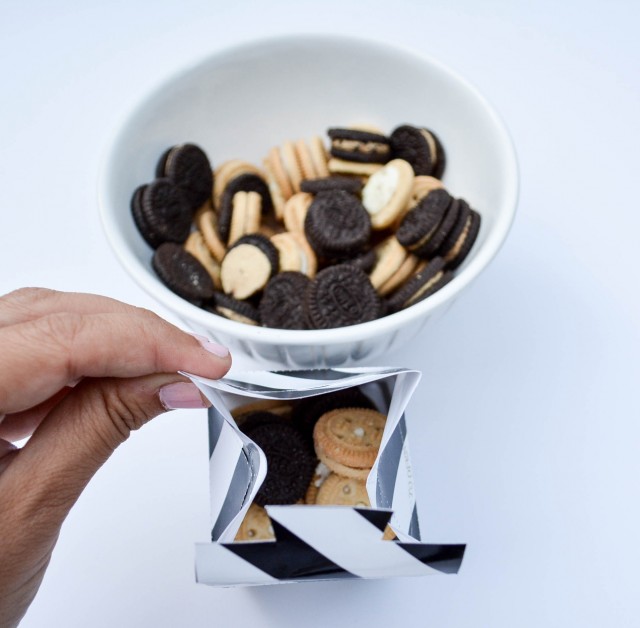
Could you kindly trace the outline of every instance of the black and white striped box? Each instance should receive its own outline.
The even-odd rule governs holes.
[[[365,367],[321,370],[276,372],[264,371],[236,373],[218,381],[188,375],[213,404],[209,412],[210,485],[212,542],[196,544],[196,578],[199,583],[221,586],[252,585],[351,577],[372,578],[458,573],[466,546],[421,543],[408,442],[405,409],[420,379],[420,372],[410,369]],[[366,484],[372,508],[296,505],[266,507],[276,535],[276,541],[233,542],[238,529],[267,472],[266,458],[261,450],[238,429],[231,415],[233,408],[256,399],[299,399],[358,386],[387,417],[379,453]],[[381,538],[388,523],[398,536],[393,542]]]

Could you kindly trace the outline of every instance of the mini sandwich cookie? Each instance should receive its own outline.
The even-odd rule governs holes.
[[[158,178],[166,177],[172,180],[184,193],[193,212],[209,199],[212,191],[213,181],[213,172],[207,156],[203,150],[196,145],[187,143],[171,147],[162,155],[156,169],[156,174]]]
[[[218,290],[221,286],[220,277],[220,265],[213,256],[207,245],[201,232],[195,229],[189,236],[184,246],[185,250],[195,257],[203,266],[209,274],[215,286]]]
[[[302,432],[312,443],[313,437],[313,432],[315,425],[321,416],[329,411],[341,408],[355,408],[376,409],[370,399],[359,388],[349,388],[328,394],[318,395],[302,399],[293,407],[292,419]]]
[[[341,476],[335,473],[331,473],[319,487],[315,501],[319,505],[338,505],[356,507],[370,507],[371,505],[364,480],[346,477]]]
[[[411,166],[407,161],[400,159],[393,159],[369,178],[362,192],[362,202],[370,216],[373,229],[380,230],[391,226],[403,213],[407,207],[411,195],[414,176]]]
[[[279,252],[279,267],[281,272],[288,271],[296,271],[304,274],[311,278],[315,276],[317,268],[317,259],[315,253],[302,233],[285,231],[274,235],[269,239]]]
[[[251,191],[237,191],[233,197],[228,242],[230,246],[245,235],[257,233],[260,227],[262,204],[261,196],[257,192]]]
[[[441,288],[449,282],[453,276],[451,272],[445,270],[445,262],[441,257],[436,257],[412,277],[387,300],[387,308],[390,313],[395,312],[410,306],[426,298]]]
[[[431,175],[441,180],[445,165],[445,155],[444,150],[439,140],[433,131],[427,128],[408,125],[402,125],[393,130],[390,139],[393,157],[403,159],[410,163],[416,175]]]
[[[248,509],[236,535],[235,541],[264,541],[275,540],[275,533],[269,517],[265,509],[254,503]]]
[[[440,248],[440,252],[450,270],[454,270],[458,268],[466,258],[473,246],[478,235],[481,223],[481,217],[477,212],[471,209],[466,201],[460,199],[461,210],[456,223]]]
[[[347,326],[374,320],[381,314],[381,304],[377,294],[368,277],[363,271],[351,264],[340,264],[326,268],[318,273],[305,292],[305,310],[309,327],[313,329],[326,329]]]
[[[314,199],[307,212],[304,227],[306,238],[319,257],[332,258],[351,257],[363,250],[369,239],[371,228],[371,221],[367,212],[360,201],[353,195],[342,190],[336,190],[319,193]]]
[[[173,243],[163,243],[154,253],[152,260],[152,266],[160,279],[170,290],[194,304],[200,305],[213,297],[215,292],[215,287],[213,281],[206,268],[191,254],[184,249],[181,245]]]
[[[233,159],[224,162],[217,167],[214,172],[213,196],[212,198],[214,206],[217,210],[221,206],[222,196],[224,191],[231,181],[242,175],[248,174],[256,176],[266,182],[266,177],[265,173],[254,165],[246,161],[238,159]]]
[[[214,295],[212,302],[204,307],[210,312],[224,317],[233,321],[255,326],[259,326],[261,323],[258,309],[246,301],[241,301],[223,293],[217,291]]]
[[[183,243],[189,235],[193,214],[189,204],[182,190],[168,178],[160,178],[147,185],[141,186],[135,190],[131,202],[131,209],[134,221],[140,233],[150,247],[156,249],[164,242]]]
[[[236,177],[229,182],[223,191],[220,203],[218,221],[218,229],[221,239],[228,243],[230,239],[233,217],[236,208],[235,201],[236,194],[240,192],[253,192],[258,194],[261,200],[260,205],[261,209],[261,213],[270,212],[272,205],[271,197],[266,182],[259,176],[255,174],[243,174]],[[246,203],[246,197],[242,197],[241,205]],[[250,203],[255,203],[254,199]]]
[[[269,327],[284,329],[306,329],[307,327],[304,305],[304,296],[311,279],[299,272],[285,272],[279,273],[270,279],[265,288],[259,307],[260,316],[263,324]]]
[[[334,158],[361,163],[383,164],[389,161],[391,152],[389,138],[381,134],[350,128],[329,128],[328,133],[331,140],[330,153]]]
[[[246,299],[260,291],[264,288],[269,280],[278,270],[279,259],[276,247],[265,237],[259,234],[255,234],[242,237],[229,249],[221,265],[221,280],[223,289],[225,293],[237,299]]]
[[[261,448],[267,458],[267,475],[254,500],[258,505],[277,504],[292,504],[304,498],[315,469],[317,462],[315,455],[299,431],[290,423],[281,420],[276,422],[257,425],[246,431],[247,436]]]
[[[290,232],[298,232],[304,234],[304,223],[308,209],[313,200],[313,195],[305,192],[300,192],[289,198],[284,205],[282,218],[284,223],[285,229]]]
[[[386,416],[374,410],[359,408],[343,408],[328,412],[321,416],[315,426],[313,435],[315,448],[319,459],[336,474],[361,480],[366,478],[377,457],[386,421]]]
[[[312,194],[317,194],[321,192],[336,190],[343,190],[351,193],[357,195],[361,193],[364,184],[357,178],[345,176],[335,175],[326,177],[303,180],[300,187],[302,191]]]
[[[450,219],[455,216],[450,212],[450,208],[453,203],[453,198],[445,189],[439,189],[431,192],[418,203],[413,209],[409,210],[402,220],[396,234],[397,239],[405,248],[419,257],[428,258],[433,255],[439,246],[433,245],[441,238],[440,234],[446,226],[452,227],[454,223]]]

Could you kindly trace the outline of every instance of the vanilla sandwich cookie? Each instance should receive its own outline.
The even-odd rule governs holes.
[[[300,184],[303,178],[303,173],[298,158],[294,144],[289,141],[284,143],[280,150],[283,165],[291,186],[292,191],[294,194],[300,191]]]
[[[185,250],[195,257],[204,267],[210,275],[215,287],[218,289],[221,287],[220,270],[220,265],[214,257],[208,247],[200,230],[195,230],[189,236],[186,241],[184,246]]]
[[[372,467],[378,454],[387,417],[383,414],[375,410],[362,408],[338,408],[322,415],[314,426],[313,437],[316,450],[320,449],[327,458],[343,465],[360,469]],[[331,468],[327,461],[322,461]]]
[[[302,233],[285,231],[271,237],[271,241],[279,252],[279,264],[280,272],[289,271],[296,271],[304,274],[310,278],[315,276],[317,269],[317,258],[313,250]]]
[[[370,507],[371,505],[366,488],[366,481],[345,477],[332,473],[326,479],[320,486],[317,493],[315,503],[319,505],[336,505],[356,507]]]
[[[266,511],[262,506],[252,503],[245,516],[235,537],[235,542],[268,541],[275,541],[275,533],[269,517]]]
[[[221,262],[226,254],[226,247],[219,235],[217,225],[217,216],[209,204],[205,204],[198,212],[195,217],[195,223],[200,231],[207,246],[218,263]]]
[[[214,174],[213,192],[212,196],[214,207],[219,208],[224,190],[231,181],[237,177],[244,174],[252,174],[260,177],[266,180],[265,173],[256,166],[246,161],[238,159],[234,159],[223,162],[215,169]]]
[[[408,204],[412,189],[414,177],[413,170],[409,163],[401,159],[395,159],[389,162],[369,178],[362,191],[362,201],[365,208],[370,215],[372,228],[376,230],[384,229],[392,225],[405,210]]]
[[[434,177],[425,175],[418,176],[415,176],[414,179],[410,199],[408,205],[408,209],[412,208],[431,192],[437,189],[445,189],[444,184],[438,179]]]
[[[278,250],[267,238],[259,234],[252,234],[241,237],[228,251],[221,265],[221,281],[224,292],[236,299],[242,300],[250,297],[263,289],[269,280],[278,270],[279,265]]]
[[[313,195],[305,192],[299,192],[288,199],[284,205],[282,217],[286,231],[304,233],[304,223],[308,209],[313,200]]]
[[[386,296],[392,293],[403,285],[414,273],[418,272],[418,267],[421,263],[426,265],[426,262],[422,261],[416,256],[408,253],[407,256],[400,266],[378,289],[379,296]]]
[[[409,255],[406,249],[400,244],[395,236],[390,236],[373,249],[376,256],[376,262],[369,276],[371,282],[374,287],[380,294],[380,289],[399,269]]]
[[[330,173],[328,167],[328,154],[322,139],[320,136],[316,135],[309,140],[308,144],[315,171],[317,177],[327,177]]]
[[[264,165],[267,176],[267,180],[270,192],[273,200],[276,216],[281,221],[282,215],[285,202],[292,196],[294,192],[283,161],[279,147],[272,147],[264,161]]]
[[[331,157],[328,161],[328,169],[331,174],[348,174],[366,176],[370,176],[382,168],[382,164],[374,163],[365,163],[346,160],[335,157]]]
[[[251,191],[248,192],[240,191],[233,196],[232,205],[232,212],[228,243],[231,247],[242,236],[258,232],[260,227],[262,206],[262,197],[257,192]]]

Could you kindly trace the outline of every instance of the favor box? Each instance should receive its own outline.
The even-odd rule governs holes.
[[[404,410],[420,379],[419,371],[399,368],[372,368],[368,367],[286,372],[263,371],[236,373],[218,381],[188,375],[212,404],[209,413],[209,453],[211,524],[211,542],[196,544],[196,578],[199,583],[218,586],[258,585],[344,578],[378,578],[458,573],[465,550],[464,544],[429,544],[421,541]],[[237,531],[268,471],[266,457],[260,448],[239,430],[231,414],[233,408],[259,400],[294,400],[328,393],[357,386],[387,418],[378,455],[366,482],[371,508],[310,505],[265,506],[275,532],[275,540],[234,542]],[[382,539],[388,524],[395,533],[395,540]]]

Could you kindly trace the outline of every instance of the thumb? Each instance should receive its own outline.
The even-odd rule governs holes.
[[[179,407],[207,407],[208,403],[203,399],[195,385],[176,373],[170,374],[157,374],[135,378],[85,379],[54,408],[0,476],[0,494],[6,489],[22,503],[14,505],[27,520],[34,515],[44,528],[52,530],[58,528],[90,479],[118,446],[127,439],[131,432],[166,410]]]

